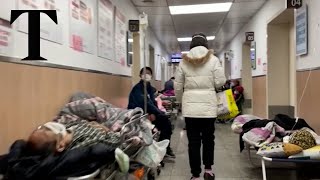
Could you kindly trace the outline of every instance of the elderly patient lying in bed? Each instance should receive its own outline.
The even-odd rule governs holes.
[[[32,132],[27,142],[27,146],[30,151],[34,153],[40,153],[45,151],[54,152],[62,152],[65,150],[88,146],[93,145],[98,143],[102,143],[106,144],[109,148],[113,149],[117,148],[120,144],[120,137],[119,133],[115,133],[111,131],[106,127],[93,121],[94,122],[80,121],[82,122],[72,123],[65,125],[59,123],[53,122],[49,122],[43,125],[38,127],[35,131]]]
[[[27,141],[19,140],[12,145],[8,154],[0,157],[0,174],[6,174],[8,179],[37,179],[52,178],[54,179],[58,176],[77,176],[91,173],[98,168],[106,164],[112,163],[116,160],[122,172],[127,172],[129,165],[129,157],[122,151],[118,148],[121,142],[119,133],[113,132],[104,126],[94,122],[81,121],[79,122],[75,122],[64,125],[56,122],[49,122],[40,126],[31,133]]]

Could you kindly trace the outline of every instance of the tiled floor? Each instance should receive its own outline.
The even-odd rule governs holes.
[[[216,175],[216,180],[257,180],[262,179],[260,166],[258,156],[253,163],[256,164],[256,167],[251,164],[248,159],[248,154],[245,152],[240,153],[239,150],[238,135],[232,133],[229,124],[216,124],[216,133],[215,160],[214,171]],[[160,177],[157,178],[157,180],[189,180],[191,176],[189,166],[187,146],[188,142],[186,136],[186,132],[182,129],[184,125],[183,120],[177,120],[175,129],[174,134],[172,138],[172,147],[175,152],[177,157],[174,163],[166,163],[161,173]],[[311,179],[309,178],[296,178],[297,170],[287,170],[282,168],[280,169],[267,169],[268,180],[284,180]]]

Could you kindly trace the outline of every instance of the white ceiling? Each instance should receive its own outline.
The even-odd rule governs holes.
[[[202,32],[208,36],[216,36],[216,40],[210,41],[210,46],[218,52],[222,50],[226,44],[228,44],[240,30],[263,5],[268,0],[131,0],[140,13],[144,12],[148,15],[150,28],[154,31],[157,37],[170,53],[189,50],[189,46],[190,42],[178,42],[177,37],[188,37],[197,32]],[[234,2],[229,12],[224,12],[204,14],[180,15],[171,15],[168,6],[177,5],[205,4],[210,3],[220,3],[223,2]]]

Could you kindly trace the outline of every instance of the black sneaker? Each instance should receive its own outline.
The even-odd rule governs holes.
[[[204,180],[215,180],[215,175],[214,174],[212,175],[208,173],[205,173],[204,176]]]
[[[166,157],[172,158],[176,158],[176,157],[171,148],[168,148],[165,156]]]

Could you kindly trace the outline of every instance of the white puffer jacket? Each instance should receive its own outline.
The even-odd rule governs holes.
[[[177,100],[181,102],[182,100],[182,114],[184,117],[203,118],[217,118],[217,99],[215,89],[220,87],[224,85],[226,81],[225,75],[221,65],[218,58],[213,55],[213,51],[206,48],[207,47],[199,46],[192,49],[188,54],[183,56],[183,60],[181,61],[177,70],[176,69],[175,82],[174,87]]]

